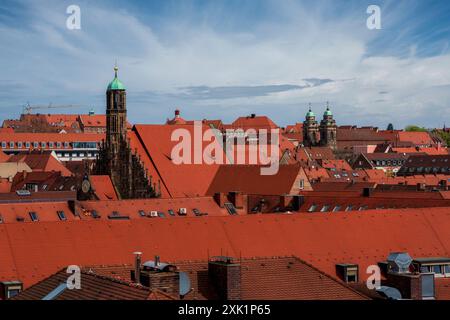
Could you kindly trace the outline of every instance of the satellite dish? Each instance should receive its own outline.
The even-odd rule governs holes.
[[[387,298],[393,300],[401,300],[402,298],[402,296],[399,290],[395,288],[386,286],[382,286],[376,290],[378,291],[377,292],[382,294],[383,295]]]
[[[179,272],[179,294],[183,296],[187,294],[191,291],[191,282],[189,277],[187,273],[185,272]]]

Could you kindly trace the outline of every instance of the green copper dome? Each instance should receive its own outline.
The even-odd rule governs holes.
[[[121,81],[120,81],[117,76],[118,66],[114,67],[115,72],[115,76],[113,80],[109,83],[107,90],[125,90],[125,88]]]
[[[329,108],[328,107],[324,114],[324,116],[332,116],[333,114]]]
[[[315,117],[315,115],[312,111],[310,108],[306,115],[307,118],[311,117]]]

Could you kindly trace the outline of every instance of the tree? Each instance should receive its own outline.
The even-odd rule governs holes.
[[[427,132],[428,130],[426,128],[417,126],[418,125],[408,125],[405,129],[405,131],[410,132]]]
[[[394,127],[392,123],[389,123],[387,127],[388,132],[389,131],[393,131],[394,129]]]

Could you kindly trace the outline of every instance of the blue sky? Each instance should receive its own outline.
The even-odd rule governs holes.
[[[29,101],[32,105],[59,104],[79,105],[76,109],[54,109],[53,112],[86,112],[93,107],[97,113],[104,112],[106,86],[113,76],[112,67],[117,59],[120,68],[119,76],[127,87],[129,118],[134,123],[160,123],[171,117],[175,108],[180,108],[184,117],[189,119],[220,118],[228,122],[241,115],[265,114],[281,125],[302,121],[309,101],[317,113],[321,113],[329,100],[339,124],[374,125],[384,127],[391,121],[397,127],[414,124],[432,127],[450,123],[450,1],[345,1],[245,0],[85,1],[59,1],[3,0],[0,4],[0,68],[0,119],[18,117],[22,105]],[[81,30],[67,30],[66,25],[66,7],[76,3],[81,9]],[[366,28],[367,8],[371,3],[381,7],[382,30],[370,30]]]

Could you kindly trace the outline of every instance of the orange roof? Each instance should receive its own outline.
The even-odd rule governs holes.
[[[81,218],[91,216],[92,211],[96,211],[101,216],[100,219],[107,220],[109,215],[114,211],[133,219],[137,219],[141,220],[146,217],[142,217],[139,212],[144,211],[147,218],[152,210],[164,213],[164,216],[169,219],[174,218],[178,218],[195,217],[193,209],[197,209],[202,213],[207,213],[208,216],[229,216],[227,210],[219,207],[212,197],[197,197],[195,198],[170,198],[140,199],[113,201],[109,200],[99,201],[83,201],[79,203],[82,213]],[[178,213],[180,208],[186,208],[186,216],[180,216]],[[168,214],[168,210],[173,210],[174,216]]]
[[[1,137],[1,141],[10,142],[49,142],[101,142],[105,138],[105,134],[67,133],[21,133],[9,132],[7,133],[2,133]]]
[[[24,162],[35,172],[61,172],[61,175],[66,177],[74,175],[71,171],[65,167],[63,163],[54,156],[51,151],[39,152],[41,151],[33,151],[29,152],[22,152],[12,156],[9,158],[8,162]]]
[[[69,265],[132,264],[134,258],[131,252],[142,251],[147,256],[160,255],[165,261],[184,260],[206,260],[210,256],[224,253],[229,256],[244,257],[294,255],[330,275],[336,275],[335,265],[339,263],[357,263],[361,271],[360,278],[364,280],[367,276],[364,272],[368,266],[385,260],[390,252],[408,252],[413,258],[450,256],[450,209],[442,208],[382,210],[333,214],[251,215],[228,217],[221,217],[173,219],[148,219],[121,221],[79,221],[0,224],[0,280],[20,279],[27,287]]]
[[[157,172],[157,176],[152,175],[154,179],[160,179],[162,185],[161,189],[167,191],[169,197],[192,197],[205,195],[210,184],[219,167],[218,164],[182,164],[178,165],[173,162],[171,158],[173,148],[181,142],[175,141],[171,141],[171,136],[175,130],[184,130],[190,134],[192,140],[191,147],[191,161],[194,163],[194,144],[195,134],[193,125],[179,125],[175,126],[167,125],[134,125],[137,140],[132,145],[137,151],[150,173]],[[199,161],[203,162],[203,149],[211,143],[209,142],[203,142]],[[225,159],[222,148],[221,153],[218,157]],[[203,132],[209,128],[203,124],[202,128]],[[137,148],[138,141],[142,146]]]
[[[76,220],[80,219],[74,215],[70,209],[67,202],[62,201],[60,202],[40,202],[36,203],[32,202],[24,202],[22,203],[18,202],[13,205],[6,203],[5,204],[1,203],[0,206],[0,214],[2,217],[4,223],[17,223],[19,218],[23,218],[23,223],[32,222],[29,212],[36,212],[39,220],[39,222],[48,222],[61,221],[57,214],[58,211],[63,211],[68,221]]]
[[[107,175],[99,175],[95,176],[93,175],[89,177],[91,184],[92,189],[93,189],[95,194],[99,200],[117,200],[118,198],[114,187],[112,183],[111,178]]]
[[[404,142],[411,142],[415,145],[429,145],[433,144],[433,141],[428,132],[411,132],[401,131],[397,133],[399,141]]]
[[[392,148],[392,151],[398,153],[404,153],[408,154],[413,153],[424,153],[430,155],[448,155],[450,151],[446,148],[440,147],[430,147],[420,148],[410,147],[408,148]]]
[[[217,172],[206,194],[213,195],[218,192],[240,191],[246,194],[279,195],[284,194],[290,194],[292,189],[294,188],[295,182],[302,168],[298,163],[293,165],[280,165],[277,174],[273,175],[262,175],[261,170],[262,166],[254,165],[222,165]]]
[[[271,119],[266,116],[255,116],[251,115],[253,116],[240,117],[234,121],[230,126],[236,129],[241,129],[245,130],[250,129],[257,129],[255,130],[263,129],[267,129],[267,130],[279,128],[278,127]]]
[[[321,166],[325,168],[326,169],[335,169],[340,171],[343,170],[347,171],[351,171],[353,170],[346,160],[340,160],[342,159],[334,160],[335,159],[328,160],[326,159],[321,161]]]
[[[106,127],[106,115],[80,115],[80,121],[84,127]]]

